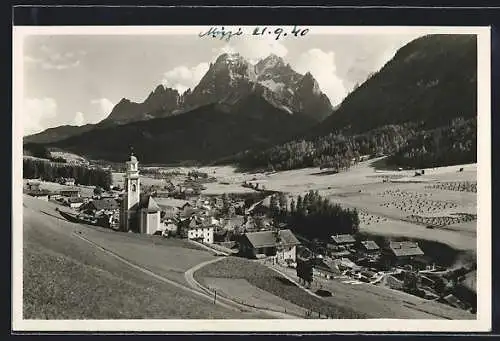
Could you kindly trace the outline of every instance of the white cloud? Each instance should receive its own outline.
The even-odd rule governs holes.
[[[84,120],[84,114],[81,112],[77,112],[75,115],[75,117],[73,123],[74,125],[81,126],[85,123]]]
[[[37,65],[46,70],[62,70],[72,68],[79,66],[81,62],[78,57],[86,54],[86,52],[82,50],[74,52],[70,51],[64,52],[59,52],[53,49],[46,45],[42,45],[39,50],[37,54],[40,57],[35,57],[26,55],[24,58],[25,62],[29,63],[33,65]]]
[[[75,115],[71,124],[79,126],[86,124],[95,124],[101,121],[107,117],[111,112],[114,107],[114,105],[109,99],[105,98],[101,98],[97,99],[90,100],[90,109],[85,113],[78,111]]]
[[[304,74],[309,71],[317,81],[323,93],[325,93],[329,98],[333,106],[337,105],[344,99],[347,94],[347,91],[342,80],[338,75],[335,60],[335,54],[331,51],[325,52],[321,49],[313,48],[301,54],[296,61],[292,65],[297,72]]]
[[[25,56],[24,57],[24,61],[31,64],[36,64],[41,62],[43,60],[36,58],[32,57],[32,56],[27,55]]]
[[[179,66],[175,68],[164,73],[163,77],[162,82],[165,86],[176,89],[181,93],[185,92],[188,88],[192,88],[196,86],[207,71],[209,67],[208,63],[201,63],[193,67]]]
[[[80,61],[78,60],[75,61],[70,63],[60,63],[58,64],[50,62],[43,62],[41,63],[42,69],[49,70],[62,70],[70,68],[77,67],[79,64],[80,66]]]
[[[47,98],[28,98],[24,100],[23,107],[23,126],[25,135],[36,133],[41,131],[49,127],[49,123],[50,119],[55,117],[57,113],[57,103],[55,99],[46,97]]]
[[[97,99],[91,100],[91,104],[95,107],[97,107],[95,111],[97,115],[93,115],[94,117],[87,122],[85,123],[96,123],[107,117],[111,112],[114,106],[114,105],[109,99],[105,98],[99,98],[101,99]]]
[[[289,50],[282,44],[274,39],[267,37],[266,38],[262,37],[256,38],[249,37],[245,39],[236,39],[232,40],[220,49],[214,49],[212,50],[217,56],[223,53],[232,53],[237,52],[249,61],[254,64],[260,60],[272,54],[274,54],[280,57],[285,57]]]

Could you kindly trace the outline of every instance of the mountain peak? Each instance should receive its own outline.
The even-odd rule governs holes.
[[[216,64],[225,63],[230,63],[232,62],[244,60],[242,56],[238,53],[222,53],[216,60]]]
[[[274,54],[270,54],[269,56],[265,58],[260,60],[255,66],[255,71],[256,69],[257,74],[262,74],[268,71],[274,70],[285,66],[285,63],[282,58]]]
[[[278,63],[280,62],[284,64],[284,62],[282,58],[273,53],[270,54],[270,55],[263,59],[262,60],[262,61],[267,63],[271,62]]]
[[[122,98],[117,104],[116,106],[121,105],[132,102],[127,98]]]
[[[160,93],[165,91],[166,89],[167,88],[162,85],[164,84],[161,84],[157,86],[154,91],[156,93],[160,92]]]

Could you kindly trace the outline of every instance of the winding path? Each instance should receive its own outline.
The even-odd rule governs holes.
[[[113,252],[86,238],[78,233],[73,233],[74,236],[88,243],[94,247],[102,251],[124,263],[133,268],[157,279],[168,284],[180,289],[187,291],[195,295],[211,301],[214,301],[212,296],[198,290],[195,290],[187,286],[181,284],[159,275],[143,267],[133,263]],[[216,304],[231,310],[241,310],[234,306],[235,305],[226,304],[220,301],[216,301]]]
[[[298,319],[299,317],[294,315],[277,312],[264,309],[259,309],[246,306],[224,297],[218,296],[215,302],[213,293],[208,289],[203,286],[194,279],[194,272],[209,264],[222,260],[224,257],[217,258],[209,261],[203,262],[187,270],[184,275],[185,278],[190,287],[181,284],[159,275],[151,271],[146,268],[133,263],[115,253],[88,239],[81,234],[73,232],[72,234],[76,237],[82,240],[96,248],[115,258],[133,268],[159,280],[173,286],[210,301],[218,305],[234,311],[245,312],[262,313],[280,319]]]
[[[222,301],[237,308],[242,311],[250,311],[264,313],[271,316],[275,318],[286,319],[298,319],[303,317],[282,312],[274,311],[262,308],[256,308],[250,307],[246,305],[241,304],[231,299],[221,296],[217,296],[217,301]],[[186,280],[191,287],[200,290],[213,296],[212,291],[202,285],[194,279],[194,273],[202,268],[207,265],[221,261],[225,257],[222,257],[203,262],[187,270],[184,275]]]

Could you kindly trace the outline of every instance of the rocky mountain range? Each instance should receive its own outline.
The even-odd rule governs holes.
[[[249,62],[237,53],[224,53],[213,62],[197,86],[181,94],[176,90],[159,84],[142,103],[134,102],[123,97],[114,107],[108,117],[95,125],[88,125],[81,127],[75,127],[67,126],[51,128],[43,132],[25,137],[23,142],[48,143],[53,142],[86,132],[95,128],[105,127],[158,118],[168,117],[188,112],[200,107],[211,104],[234,105],[238,102],[253,94],[264,99],[273,106],[292,115],[300,115],[305,117],[313,123],[321,121],[331,113],[333,109],[327,96],[322,93],[317,82],[309,72],[303,75],[296,72],[281,58],[275,55],[271,55],[254,65]]]
[[[209,68],[196,87],[181,94],[160,84],[141,104],[122,99],[105,120],[97,124],[80,127],[67,126],[49,129],[39,134],[26,137],[24,142],[35,142],[95,159],[121,162],[132,144],[144,163],[168,164],[189,161],[207,164],[216,161],[236,162],[250,168],[263,168],[286,169],[324,165],[337,164],[344,159],[350,162],[353,153],[366,154],[391,154],[407,144],[407,139],[425,133],[442,146],[454,145],[457,135],[471,141],[468,145],[473,146],[474,134],[469,134],[477,113],[477,43],[475,35],[429,35],[414,40],[401,48],[390,61],[346,97],[339,107],[333,108],[310,73],[303,75],[296,72],[279,57],[272,55],[253,65],[237,54],[222,54]],[[471,160],[475,158],[471,148],[458,151]],[[468,133],[458,135],[453,132],[459,128]],[[463,119],[466,124],[459,125],[457,119]],[[442,155],[443,150],[438,150],[434,155]]]

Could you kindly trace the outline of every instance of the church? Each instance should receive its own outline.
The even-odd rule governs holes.
[[[129,161],[126,162],[126,172],[124,176],[124,188],[125,192],[121,203],[120,212],[120,229],[123,231],[130,231],[140,233],[153,234],[160,229],[160,208],[154,198],[149,195],[141,194],[140,187],[140,181],[138,165],[138,161],[132,152]]]

